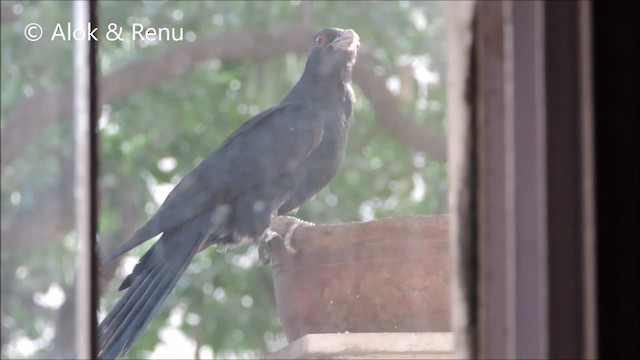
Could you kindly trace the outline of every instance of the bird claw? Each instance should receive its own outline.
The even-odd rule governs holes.
[[[283,239],[283,244],[285,248],[289,254],[293,254],[297,253],[297,250],[293,247],[292,242],[293,233],[294,233],[298,226],[299,227],[303,222],[304,221],[300,221],[300,222],[293,224],[288,230]]]
[[[270,250],[270,245],[267,243],[260,243],[258,246],[258,257],[261,264],[261,265],[265,266],[270,264],[271,262]]]
[[[258,252],[258,256],[260,261],[263,265],[267,265],[271,263],[271,258],[270,254],[272,247],[272,240],[280,235],[270,229],[267,229],[264,233],[259,240]]]
[[[285,248],[289,254],[293,254],[297,253],[297,249],[295,249],[292,243],[294,233],[297,228],[302,225],[307,226],[312,226],[316,224],[289,216],[280,216],[273,219],[271,227],[275,229],[278,233],[283,234],[284,232],[283,240],[283,244]]]
[[[315,224],[290,216],[279,216],[273,218],[271,225],[260,238],[258,252],[259,259],[263,265],[268,265],[271,261],[270,253],[273,247],[272,244],[272,240],[277,237],[282,239],[284,247],[289,254],[293,254],[297,253],[297,249],[293,246],[292,242],[294,233],[297,228],[302,225],[307,226],[313,226]]]

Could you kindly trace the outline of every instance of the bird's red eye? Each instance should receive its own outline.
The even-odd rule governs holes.
[[[315,42],[318,47],[322,47],[325,43],[325,39],[324,35],[320,34],[321,35],[317,35],[315,39]]]

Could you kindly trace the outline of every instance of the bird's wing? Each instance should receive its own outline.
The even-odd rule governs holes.
[[[266,110],[247,121],[239,128],[215,151],[179,182],[152,218],[110,256],[107,262],[116,258],[150,238],[181,224],[208,210],[210,210],[255,186],[284,173],[291,172],[320,144],[323,133],[323,125],[319,113],[309,106],[296,101],[279,105]]]

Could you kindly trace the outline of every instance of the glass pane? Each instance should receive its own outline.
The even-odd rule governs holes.
[[[72,3],[55,1],[35,2],[2,1],[1,41],[2,55],[1,79],[2,149],[1,179],[2,205],[2,283],[1,287],[2,329],[2,358],[68,358],[73,350],[74,330],[74,292],[73,287],[75,259],[73,184],[73,141],[72,120],[73,42],[51,38],[58,24],[66,29],[66,24],[72,21]]]
[[[446,216],[438,237],[423,239],[434,246],[425,246],[418,237],[399,233],[396,225],[433,227],[437,220],[405,216],[447,213],[445,38],[443,4],[431,2],[313,2],[123,2],[101,2],[99,10],[102,33],[100,43],[102,114],[100,119],[101,189],[100,248],[105,258],[154,215],[171,190],[249,118],[280,102],[301,76],[317,28],[308,23],[327,24],[356,30],[362,45],[353,75],[355,96],[354,117],[345,156],[335,177],[314,199],[302,205],[295,217],[318,224],[342,224],[355,221],[381,227],[384,238],[376,240],[361,232],[337,252],[354,264],[367,259],[361,247],[370,248],[369,271],[385,284],[379,291],[366,280],[366,272],[348,266],[332,285],[312,270],[281,267],[281,278],[272,278],[279,271],[260,265],[257,244],[249,244],[220,253],[212,246],[197,254],[129,351],[129,358],[258,357],[280,349],[306,332],[445,332],[449,330],[447,229]],[[133,249],[102,271],[103,287],[101,318],[105,317],[119,298],[128,295],[116,289],[157,239]],[[234,159],[246,157],[246,162],[277,161],[267,153],[251,153],[251,144],[227,155]],[[397,320],[386,321],[375,315],[391,316],[389,300],[401,301],[405,290],[415,297],[394,307],[406,310]],[[178,208],[168,221],[198,210],[197,195]],[[281,309],[289,307],[297,309],[293,323],[307,323],[304,330],[289,329]],[[216,182],[238,168],[226,169],[218,159],[209,176]],[[331,258],[317,270],[326,276],[335,258]],[[303,248],[299,254],[283,257],[299,260],[306,255]],[[332,286],[338,289],[333,300],[326,295]],[[257,142],[269,140],[268,132],[255,138]],[[315,300],[303,315],[302,303]],[[419,267],[419,263],[438,263],[439,267]],[[317,318],[330,319],[324,324],[314,324]],[[376,221],[392,216],[391,224]],[[117,33],[106,34],[111,23]],[[340,310],[331,312],[328,307],[341,305]],[[228,203],[238,206],[234,194]],[[411,269],[421,270],[412,278]],[[308,244],[319,245],[311,237]],[[177,259],[167,256],[166,263]]]

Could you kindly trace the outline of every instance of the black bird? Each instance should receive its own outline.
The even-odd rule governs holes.
[[[149,239],[162,233],[161,237],[142,257],[119,288],[126,291],[99,326],[100,359],[111,359],[128,350],[170,292],[197,252],[213,244],[223,247],[239,245],[251,241],[267,241],[277,235],[268,228],[273,214],[286,214],[310,199],[334,177],[344,156],[355,98],[351,85],[352,71],[360,45],[357,33],[352,29],[324,28],[316,34],[302,75],[296,84],[280,103],[258,114],[244,123],[221,145],[178,183],[151,219],[137,231],[107,259],[111,261]],[[288,250],[294,251],[290,244],[291,229],[284,240]]]

